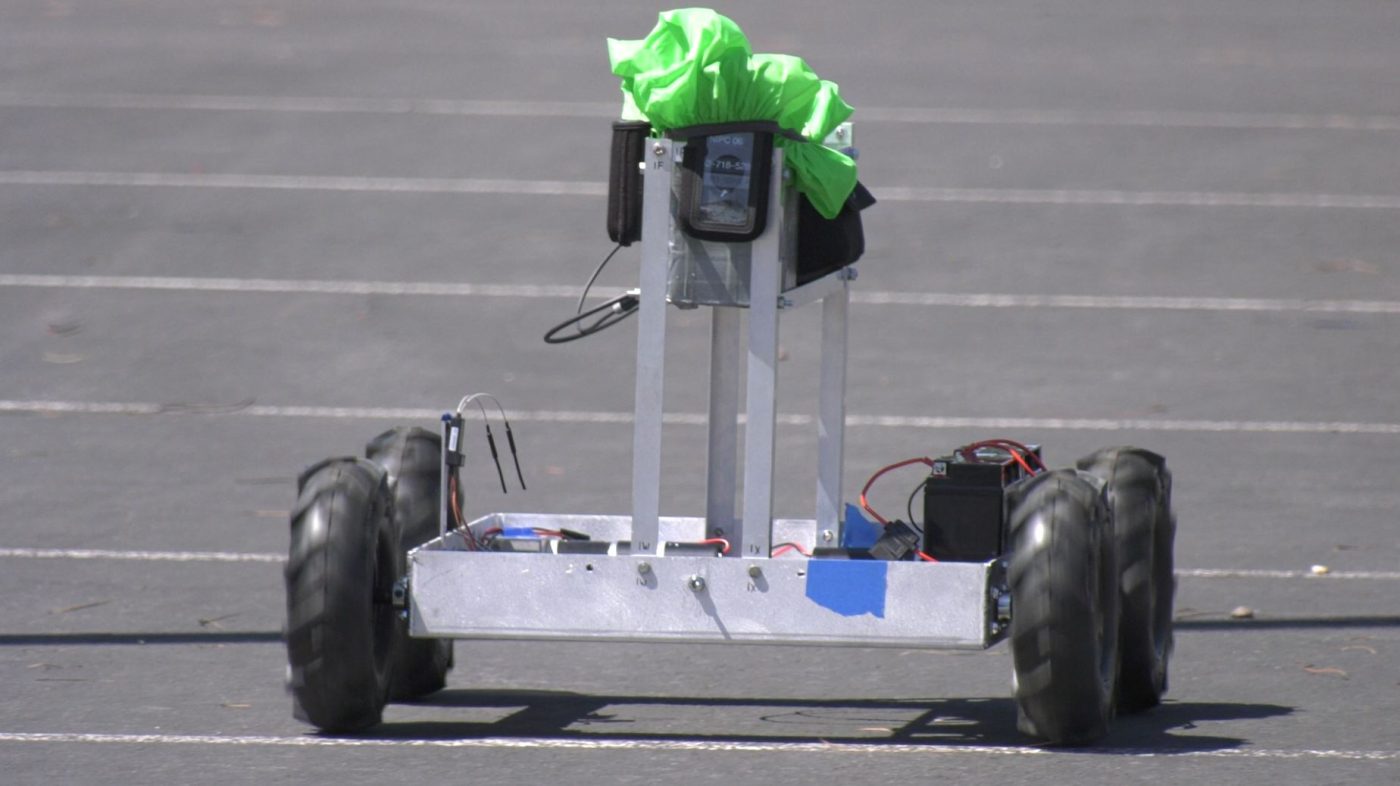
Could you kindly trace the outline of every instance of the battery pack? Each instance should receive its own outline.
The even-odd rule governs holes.
[[[1008,542],[1005,489],[1026,475],[1025,470],[1008,452],[997,450],[978,450],[969,455],[957,454],[936,459],[924,488],[924,551],[939,561],[962,562],[982,562],[996,558],[1004,552]],[[1040,451],[1038,445],[1029,448],[1038,458]]]

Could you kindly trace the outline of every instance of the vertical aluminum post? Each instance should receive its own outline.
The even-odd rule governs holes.
[[[712,313],[708,432],[706,526],[707,537],[724,537],[737,545],[741,534],[736,517],[737,481],[737,425],[741,348],[741,316],[738,308],[714,307]]]
[[[741,554],[746,557],[767,557],[771,554],[772,504],[776,426],[778,331],[778,301],[781,291],[780,237],[783,220],[781,195],[783,183],[782,150],[774,150],[769,198],[769,216],[765,232],[753,241],[750,268],[750,291],[743,499]]]
[[[822,304],[821,358],[818,421],[818,477],[816,507],[816,518],[819,534],[828,531],[833,532],[832,542],[839,543],[841,521],[847,345],[847,319],[849,299],[849,280],[843,278],[840,289],[824,297]]]
[[[659,542],[660,492],[667,278],[669,262],[669,224],[673,162],[671,140],[651,139],[644,160],[643,227],[637,343],[633,458],[632,549],[633,554],[656,554]]]
[[[457,450],[458,446],[452,443],[452,431],[450,419],[450,415],[444,414],[442,418],[442,431],[441,449],[439,459],[439,500],[438,504],[439,516],[439,537],[443,537],[448,533],[451,516],[449,508],[450,502],[449,492],[450,470],[447,461],[449,451]]]

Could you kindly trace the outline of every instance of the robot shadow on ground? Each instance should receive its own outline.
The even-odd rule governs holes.
[[[410,706],[508,711],[505,716],[490,722],[456,722],[447,720],[387,722],[358,737],[377,739],[465,739],[489,737],[616,741],[639,739],[718,744],[791,743],[1000,747],[1028,745],[1028,739],[1016,730],[1014,704],[1010,698],[870,699],[787,699],[593,695],[553,691],[479,691],[448,689]],[[1168,700],[1152,711],[1117,719],[1110,734],[1088,750],[1098,753],[1161,754],[1227,750],[1248,744],[1245,739],[1174,732],[1195,730],[1201,722],[1259,719],[1292,714],[1291,707],[1268,704],[1177,702]],[[714,733],[716,725],[733,731]]]

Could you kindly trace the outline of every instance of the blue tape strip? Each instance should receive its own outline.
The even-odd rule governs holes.
[[[507,527],[502,529],[501,536],[505,538],[538,538],[539,536],[532,527]]]
[[[878,618],[884,618],[887,583],[887,563],[879,560],[817,560],[809,560],[805,595],[812,601],[843,616],[870,614]]]
[[[848,502],[845,507],[845,519],[842,531],[841,547],[848,548],[867,549],[873,547],[883,532],[883,528],[874,522],[866,519],[858,507]]]

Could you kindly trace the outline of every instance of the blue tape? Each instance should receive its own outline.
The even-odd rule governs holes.
[[[507,527],[502,529],[500,536],[506,538],[538,538],[539,536],[532,527]]]
[[[840,545],[845,548],[868,549],[873,547],[883,533],[883,527],[865,518],[857,506],[847,503],[845,507],[845,518]]]
[[[884,618],[887,583],[887,563],[879,560],[829,560],[815,559],[809,561],[805,595],[812,601],[843,616],[870,614],[878,618]]]

